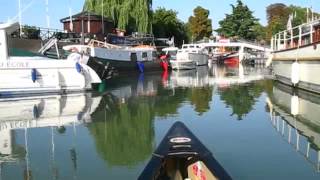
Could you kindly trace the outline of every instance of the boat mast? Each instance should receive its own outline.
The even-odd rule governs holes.
[[[102,0],[102,30],[103,36],[105,31],[104,28],[104,0]]]
[[[50,28],[50,23],[49,10],[49,0],[46,0],[46,18],[48,31]]]
[[[21,39],[22,36],[22,19],[21,4],[21,0],[18,0],[18,4],[19,14],[18,12],[19,20],[20,28],[19,35]]]
[[[71,33],[73,30],[73,25],[72,14],[71,1],[72,0],[69,0],[69,16],[70,18],[69,27]]]

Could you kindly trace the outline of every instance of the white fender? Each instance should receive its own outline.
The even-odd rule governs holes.
[[[297,84],[299,81],[300,71],[299,64],[298,62],[294,62],[292,65],[291,74],[291,81],[293,84]]]

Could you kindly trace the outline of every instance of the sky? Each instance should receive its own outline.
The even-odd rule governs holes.
[[[178,12],[178,18],[186,23],[189,17],[193,15],[193,9],[198,6],[201,6],[210,11],[209,19],[210,17],[212,20],[214,29],[218,28],[218,22],[224,18],[226,14],[231,14],[231,8],[230,4],[235,4],[237,0],[153,0],[153,8],[154,10],[160,7],[163,7],[167,9],[172,9]],[[49,6],[48,10],[49,20],[49,28],[62,29],[62,24],[60,23],[60,19],[69,16],[69,8],[71,7],[72,14],[81,12],[85,0],[49,0]],[[283,3],[287,5],[291,4],[306,7],[312,7],[315,11],[320,12],[320,5],[319,0],[241,0],[254,12],[254,16],[260,19],[260,24],[266,25],[266,7],[273,3]],[[22,24],[26,24],[41,27],[47,27],[48,23],[46,16],[46,0],[20,0],[22,9],[26,9],[22,13]],[[18,5],[19,0],[0,0],[0,22],[5,22],[9,19],[14,19],[14,21],[18,21]]]

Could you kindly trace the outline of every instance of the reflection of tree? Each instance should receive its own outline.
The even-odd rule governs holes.
[[[195,106],[195,111],[197,111],[200,115],[205,112],[209,110],[210,109],[209,104],[209,103],[212,99],[212,95],[213,89],[212,87],[203,87],[201,88],[194,88],[190,89],[189,94],[189,96],[188,96],[191,102],[191,104]]]
[[[99,109],[92,116],[95,121],[89,125],[89,129],[95,139],[98,153],[107,161],[112,165],[122,165],[131,166],[148,158],[152,152],[153,148],[153,142],[154,135],[152,123],[152,119],[153,115],[147,101],[142,98],[130,98],[126,103],[121,103],[113,96],[108,95],[104,97],[104,102],[100,104]]]
[[[251,84],[242,85],[238,85],[230,86],[229,88],[225,89],[224,89],[220,92],[221,98],[226,103],[227,107],[231,106],[232,110],[233,110],[232,115],[236,114],[238,119],[238,120],[242,120],[243,116],[247,114],[252,110],[253,106],[255,103],[255,99],[260,96],[260,95],[263,91],[263,87],[261,85],[254,83],[249,83]]]
[[[158,89],[158,94],[155,100],[154,109],[157,116],[165,117],[170,114],[175,114],[179,113],[177,111],[181,104],[186,98],[188,90],[188,89],[177,88],[174,90],[167,90],[159,88]]]

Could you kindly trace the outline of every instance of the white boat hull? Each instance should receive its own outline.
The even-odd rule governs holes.
[[[176,60],[179,61],[183,61],[190,60],[195,61],[195,62],[197,66],[208,65],[208,61],[209,57],[207,54],[195,53],[180,52],[178,53],[177,54]]]
[[[79,62],[79,67],[81,67],[81,72],[78,72],[76,65],[77,62],[68,60],[53,60],[45,58],[29,57],[21,57],[17,58],[13,57],[6,61],[0,61],[0,96],[4,96],[27,93],[57,92],[77,91],[81,91],[91,89],[91,83],[100,83],[101,81],[97,74],[89,67],[85,64]],[[32,76],[32,71],[36,71],[36,77],[34,80]]]
[[[293,85],[299,88],[319,93],[320,91],[320,79],[319,75],[320,69],[320,44],[315,44],[295,49],[273,52],[273,59],[272,63],[275,76],[281,82],[289,85]],[[292,68],[294,63],[297,59],[296,67]]]

